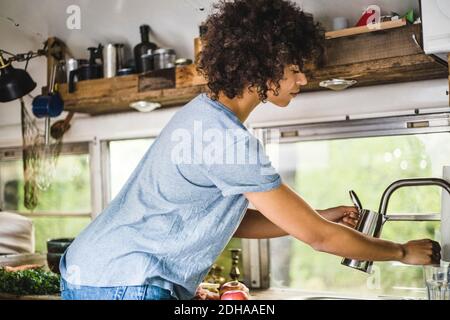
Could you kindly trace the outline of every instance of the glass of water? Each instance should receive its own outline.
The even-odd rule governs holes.
[[[450,269],[449,265],[445,266],[429,265],[431,266],[424,266],[424,276],[429,300],[450,300],[450,286],[449,282],[450,276]]]

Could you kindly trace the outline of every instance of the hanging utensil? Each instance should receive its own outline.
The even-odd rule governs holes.
[[[64,103],[60,95],[55,89],[56,83],[56,79],[57,65],[55,64],[52,69],[52,72],[50,76],[50,83],[49,92],[44,95],[40,95],[34,98],[32,104],[32,111],[34,115],[38,118],[45,118],[45,143],[46,145],[50,144],[50,118],[59,116],[62,112],[64,108]]]
[[[65,133],[69,130],[71,126],[70,123],[71,119],[73,118],[74,112],[70,112],[64,120],[60,120],[56,122],[51,126],[50,133],[53,139],[58,140],[62,138]]]

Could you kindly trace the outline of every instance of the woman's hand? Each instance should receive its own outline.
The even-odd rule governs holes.
[[[439,243],[430,239],[424,239],[420,240],[416,240],[410,241],[402,245],[403,253],[404,253],[403,257],[400,261],[403,263],[413,265],[420,265],[439,264],[441,257],[441,247]]]
[[[353,206],[341,206],[322,210],[316,210],[321,216],[328,220],[333,222],[342,224],[347,226],[351,228],[355,228],[358,222],[359,216],[358,210]]]

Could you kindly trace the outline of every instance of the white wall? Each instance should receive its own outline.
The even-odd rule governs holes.
[[[160,46],[174,48],[181,57],[193,58],[193,38],[198,35],[198,26],[207,16],[215,0],[72,0],[0,0],[0,20],[10,17],[20,24],[19,29],[45,39],[50,36],[57,36],[66,42],[76,56],[80,58],[87,57],[86,47],[95,46],[100,42],[104,44],[108,42],[122,42],[131,48],[140,41],[139,30],[139,24],[148,23],[152,28],[151,38]],[[370,5],[379,5],[383,14],[389,14],[392,10],[402,14],[412,8],[418,11],[418,0],[293,0],[306,11],[314,14],[316,20],[322,22],[325,28],[330,29],[332,18],[336,16],[344,16],[348,18],[350,26],[354,25],[363,11]],[[71,30],[67,28],[66,21],[69,15],[66,11],[71,4],[80,7],[81,19],[81,30]],[[201,7],[206,9],[200,12]]]
[[[0,48],[11,52],[18,53],[39,49],[48,35],[57,35],[78,53],[83,48],[101,41],[128,39],[132,45],[138,42],[138,25],[145,21],[154,27],[154,31],[163,44],[176,47],[179,52],[188,55],[192,52],[192,40],[196,35],[198,23],[206,16],[195,8],[204,5],[208,6],[213,0],[188,0],[182,1],[168,0],[164,2],[139,0],[126,2],[122,0],[107,1],[103,0],[95,1],[79,0],[73,1],[37,0],[31,9],[29,0],[0,0]],[[413,113],[415,108],[423,112],[437,108],[448,107],[448,97],[445,93],[449,86],[445,78],[440,80],[425,81],[351,89],[341,92],[326,91],[302,94],[293,101],[289,107],[282,109],[268,104],[259,106],[247,121],[249,125],[260,123],[312,122],[344,119],[347,114],[353,118],[395,114]],[[170,108],[145,114],[134,112],[113,115],[93,117],[77,114],[72,122],[72,128],[65,137],[65,142],[73,141],[114,138],[128,138],[156,135],[178,108]],[[17,100],[6,104],[0,104],[0,147],[21,145],[20,105]],[[334,15],[344,15],[348,11],[350,20],[355,20],[358,14],[370,1],[361,1],[339,0],[340,6],[329,6],[330,0],[297,0],[306,10],[315,13],[321,20],[325,21]],[[46,80],[46,61],[43,56],[30,61],[28,71],[38,84],[32,95],[38,95]],[[79,4],[83,11],[81,30],[70,31],[65,26],[65,9],[70,4]],[[416,6],[416,0],[406,1],[373,1],[385,9],[404,11],[407,6]],[[21,25],[17,27],[6,18],[11,17]],[[27,97],[25,102],[30,110],[31,99]],[[15,63],[16,68],[24,65]],[[43,130],[42,121],[38,123]]]
[[[0,19],[0,49],[2,49],[14,53],[24,53],[32,50],[34,51],[41,47],[41,45],[34,36],[27,34],[16,28],[10,23],[4,20]],[[0,132],[5,132],[6,129],[13,130],[16,125],[20,123],[20,102],[17,100],[6,103],[0,103]],[[41,93],[40,88],[46,84],[46,61],[44,57],[39,57],[30,61],[27,70],[33,79],[37,83],[37,87],[30,93],[35,96]],[[13,66],[19,68],[24,68],[24,63],[13,63]],[[27,105],[31,104],[32,99],[26,96],[24,99]]]

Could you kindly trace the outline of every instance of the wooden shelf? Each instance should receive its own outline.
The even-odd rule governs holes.
[[[321,81],[336,78],[357,81],[356,87],[442,78],[448,78],[449,74],[447,61],[440,60],[432,55],[426,55],[422,49],[422,33],[420,24],[408,25],[401,25],[405,22],[400,20],[389,23],[384,23],[379,30],[371,30],[366,27],[352,28],[329,33],[325,42],[325,57],[322,67],[313,69],[308,76],[308,85],[301,88],[303,92],[322,90],[329,90],[318,86]],[[76,84],[77,90],[73,93],[68,93],[66,84],[60,85],[60,92],[65,103],[65,110],[70,111],[88,113],[92,115],[130,111],[135,111],[130,107],[130,103],[142,100],[160,103],[164,107],[183,105],[200,93],[206,91],[206,80],[197,73],[194,65],[190,65],[143,75],[133,75],[104,79],[81,81]]]
[[[325,39],[330,39],[348,36],[365,33],[380,31],[395,28],[402,27],[406,25],[407,23],[405,19],[400,19],[398,20],[382,22],[376,27],[374,25],[366,26],[355,27],[343,29],[327,32],[325,34]]]
[[[306,92],[324,89],[319,86],[320,81],[337,78],[357,81],[356,87],[394,83],[443,78],[448,77],[448,63],[430,55],[426,55],[422,49],[422,35],[420,23],[401,27],[360,34],[353,36],[348,36],[333,38],[326,40],[325,61],[321,68],[313,69],[307,86],[302,89]]]
[[[164,107],[168,107],[181,105],[189,101],[200,93],[204,92],[206,81],[196,72],[194,65],[180,67],[165,70],[159,77],[155,77],[155,73],[140,75],[135,74],[111,78],[106,78],[82,81],[76,83],[76,91],[72,93],[68,93],[68,84],[59,84],[59,91],[65,103],[64,109],[67,111],[86,113],[93,115],[131,111],[136,110],[130,107],[130,104],[137,101],[146,101],[159,103]]]

